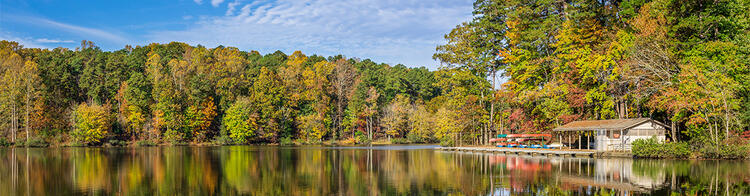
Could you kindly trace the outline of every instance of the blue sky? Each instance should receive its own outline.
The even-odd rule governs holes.
[[[59,46],[73,48],[80,46],[80,40],[91,40],[106,51],[120,49],[127,45],[144,45],[154,42],[162,43],[177,41],[213,47],[220,45],[233,46],[247,51],[252,50],[268,53],[279,50],[289,54],[297,49],[307,54],[316,54],[326,56],[342,54],[348,57],[370,58],[378,62],[411,66],[423,66],[434,69],[440,64],[431,58],[436,46],[445,42],[443,36],[458,24],[471,18],[472,0],[264,0],[260,1],[244,0],[178,0],[172,1],[150,0],[105,1],[55,0],[1,0],[0,5],[0,39],[17,41],[28,47],[54,48]]]

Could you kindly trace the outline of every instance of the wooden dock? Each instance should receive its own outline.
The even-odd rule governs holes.
[[[577,157],[593,157],[597,156],[597,152],[592,150],[571,150],[549,149],[539,149],[517,148],[511,148],[489,147],[436,147],[436,150],[447,151],[481,152],[493,153],[512,154],[520,155],[543,156],[557,156],[564,157],[568,156]]]

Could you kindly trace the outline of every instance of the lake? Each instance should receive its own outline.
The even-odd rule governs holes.
[[[431,145],[404,145],[399,146],[349,147],[329,147],[315,146],[293,147],[252,146],[196,147],[74,148],[0,148],[0,195],[260,195],[512,195],[559,195],[563,194],[582,195],[667,195],[673,193],[707,195],[750,195],[750,161],[700,161],[629,159],[607,159],[512,156],[497,154],[435,151]]]

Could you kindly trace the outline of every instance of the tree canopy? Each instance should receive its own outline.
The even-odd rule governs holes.
[[[225,137],[236,143],[277,142],[284,138],[299,140],[303,142],[319,142],[330,139],[344,140],[353,137],[357,132],[366,133],[372,138],[385,138],[387,133],[381,118],[386,112],[384,108],[398,96],[403,104],[422,104],[438,95],[434,73],[424,68],[408,68],[402,65],[391,66],[369,60],[349,59],[340,55],[327,58],[315,55],[309,56],[297,51],[289,55],[279,51],[264,55],[254,51],[247,52],[231,47],[206,48],[176,42],[143,46],[126,46],[123,50],[103,51],[91,42],[83,40],[81,47],[73,49],[60,48],[46,49],[26,48],[13,41],[1,41],[0,46],[3,78],[0,86],[3,90],[1,112],[10,117],[0,122],[5,137],[14,139],[22,136],[40,137],[54,143],[59,136],[71,135],[76,142],[83,144],[102,144],[111,140],[134,141],[146,140],[166,143],[209,142]]]
[[[474,19],[458,25],[446,36],[447,44],[438,46],[434,57],[445,64],[439,72],[446,72],[450,82],[442,89],[453,88],[443,95],[457,94],[461,97],[485,96],[491,93],[490,106],[480,101],[480,110],[489,110],[489,125],[472,129],[518,132],[544,132],[568,122],[576,120],[647,117],[671,123],[672,132],[668,136],[673,139],[707,139],[716,144],[723,138],[732,138],[748,130],[748,102],[750,51],[747,45],[750,35],[750,2],[741,0],[703,1],[656,0],[596,1],[583,0],[565,1],[517,1],[477,0],[474,5]],[[480,83],[493,82],[497,71],[507,81],[497,90]],[[466,80],[475,76],[479,83],[459,82],[455,80]],[[487,119],[483,114],[471,120],[480,121]],[[460,112],[464,107],[454,107],[452,112]],[[474,89],[461,89],[464,83]],[[491,128],[498,124],[501,130]]]

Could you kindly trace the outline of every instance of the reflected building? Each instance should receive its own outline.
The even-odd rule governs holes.
[[[600,190],[614,190],[618,192],[628,192],[647,193],[667,186],[669,176],[666,171],[644,172],[640,171],[634,159],[603,159],[581,158],[547,157],[516,156],[498,155],[489,155],[488,161],[496,168],[503,170],[495,184],[503,192],[527,193],[529,188],[535,188],[534,184],[542,184],[559,187],[563,191],[585,191],[596,192]],[[539,182],[539,178],[548,180]]]

